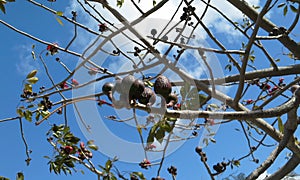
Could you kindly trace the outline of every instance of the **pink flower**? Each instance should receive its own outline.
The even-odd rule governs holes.
[[[78,86],[79,84],[79,83],[76,79],[72,79],[71,81],[74,86]]]
[[[59,85],[61,89],[65,89],[69,88],[69,87],[66,82],[64,82]]]
[[[247,100],[246,101],[247,106],[249,104],[251,104],[255,101],[251,99],[249,99]]]

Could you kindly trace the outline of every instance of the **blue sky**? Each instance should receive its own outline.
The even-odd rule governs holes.
[[[78,172],[70,176],[61,175],[59,176],[49,172],[48,161],[43,156],[51,156],[52,150],[46,139],[46,133],[50,127],[48,123],[37,126],[24,120],[23,123],[25,135],[30,148],[33,151],[31,155],[32,161],[30,166],[26,166],[25,161],[26,158],[24,146],[20,134],[18,121],[5,122],[0,124],[0,139],[2,149],[0,155],[1,160],[0,167],[0,175],[13,179],[18,171],[23,172],[26,179],[34,180],[42,177],[46,180],[89,179],[96,179],[96,176],[86,171],[85,176]],[[43,50],[46,49],[46,45],[39,44],[34,41],[15,32],[0,24],[0,36],[1,40],[0,47],[0,58],[2,62],[2,66],[0,66],[1,98],[0,105],[2,112],[0,115],[0,119],[10,117],[16,117],[16,108],[19,102],[22,89],[22,82],[28,72],[34,69],[38,70],[39,83],[34,87],[38,92],[38,87],[42,85],[51,86],[39,60],[33,60],[30,53],[32,45],[35,44],[35,49],[36,55]],[[31,33],[44,40],[51,42],[56,42],[62,47],[66,46],[73,35],[73,26],[64,21],[63,27],[58,23],[53,15],[25,1],[10,3],[6,4],[7,14],[0,13],[0,19],[5,21],[26,32]],[[240,138],[243,132],[234,130],[240,127],[238,122],[221,125],[215,137],[217,144],[211,144],[203,150],[208,153],[208,161],[211,166],[216,162],[220,162],[224,158],[229,159],[241,157],[248,152],[245,138]],[[164,164],[161,175],[167,179],[171,179],[167,172],[166,168],[174,164],[178,169],[178,175],[177,179],[207,179],[207,174],[198,156],[194,151],[199,142],[197,138],[187,142],[167,158]],[[226,26],[221,27],[216,24],[222,24],[221,20],[209,17],[206,22],[211,22],[210,27],[220,39],[227,47],[236,47],[240,42],[231,38],[233,37],[239,40],[239,36],[235,36]],[[140,169],[137,164],[118,162],[115,164],[121,171],[142,171],[148,178],[154,177],[158,166],[154,166],[147,171]],[[63,68],[57,65],[53,57],[50,56],[45,58],[53,77],[57,82],[67,75]],[[218,177],[221,179],[227,176],[231,173],[238,173],[243,172],[247,174],[258,165],[250,161],[249,157],[241,162],[240,167],[226,172]],[[68,109],[69,120],[73,133],[85,142],[87,141],[74,115],[74,111],[72,105]],[[71,2],[63,1],[58,1],[55,3],[50,3],[45,0],[43,2],[51,8],[59,11],[63,11],[65,15],[71,17],[70,12],[72,6]],[[288,26],[291,22],[292,13],[283,18],[281,10],[273,10],[269,17],[279,23],[279,26]],[[85,34],[80,34],[79,40],[74,43],[69,49],[82,53],[82,49],[90,40],[95,38],[95,36],[85,36]],[[276,58],[282,58],[279,64],[284,66],[295,63],[286,57],[281,55],[281,46],[275,46],[272,55]],[[72,69],[78,61],[78,57],[70,56],[63,53],[58,55],[64,63]],[[275,171],[286,161],[283,156],[289,151],[285,151],[268,171],[269,172]],[[263,148],[255,153],[256,157],[262,160],[271,152],[272,148]],[[99,152],[95,152],[94,163],[103,165],[108,158]],[[90,26],[92,29],[97,30],[98,24],[84,17],[79,16],[78,20]],[[55,115],[49,120],[49,123],[63,123],[62,117]],[[125,127],[108,122],[107,125],[113,128],[113,132]],[[256,67],[260,68],[269,66],[264,60],[264,63],[256,62]],[[126,131],[132,127],[128,126],[120,132],[120,136],[127,133]],[[267,48],[273,47],[273,42],[266,43]],[[127,134],[137,139],[136,132]],[[299,40],[299,34],[292,34],[292,37]],[[267,138],[266,143],[275,143]],[[120,10],[126,12],[126,6]],[[130,16],[137,12],[128,12]],[[259,61],[260,55],[258,52],[257,61]],[[85,168],[79,165],[78,170]],[[296,169],[295,173],[299,173],[299,169]],[[251,94],[245,98],[251,98]],[[59,100],[57,95],[55,100]],[[105,109],[101,109],[105,114]],[[271,118],[268,122],[273,122]],[[129,154],[129,156],[134,156],[134,154]],[[109,110],[107,114],[112,113]],[[234,87],[229,93],[235,89]],[[227,63],[220,63],[224,65]]]

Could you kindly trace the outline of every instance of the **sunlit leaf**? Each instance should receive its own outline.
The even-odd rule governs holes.
[[[57,17],[55,18],[58,23],[63,26],[63,23],[60,18]]]
[[[26,110],[28,111],[25,111],[24,116],[27,121],[32,122],[32,112],[30,110]]]
[[[32,50],[31,53],[33,59],[36,60],[35,52]]]
[[[105,169],[108,173],[109,172],[112,166],[112,161],[111,160],[107,160],[105,165]]]
[[[239,165],[240,167],[240,161],[236,160],[234,160],[233,163],[233,165],[238,167]]]
[[[22,172],[18,172],[17,175],[16,180],[24,180],[24,174]]]
[[[142,180],[146,180],[146,179],[143,174],[142,172],[133,172],[131,173],[137,176]]]
[[[18,108],[17,110],[17,114],[21,117],[25,116],[24,115],[23,111],[21,110],[23,109]]]
[[[28,79],[34,77],[37,73],[39,71],[35,70],[33,70],[25,77]]]
[[[94,144],[94,140],[89,140],[87,143],[87,145],[93,145]]]
[[[9,180],[9,179],[2,176],[0,176],[0,180]]]
[[[32,92],[32,85],[31,84],[27,84],[27,82],[24,86],[24,89],[29,92]]]
[[[36,77],[30,77],[32,78],[28,78],[27,81],[31,84],[35,84],[38,80],[38,78]]]
[[[98,146],[94,144],[90,144],[92,145],[88,145],[89,148],[96,151],[98,150]]]
[[[283,123],[281,117],[279,117],[277,118],[278,122],[278,128],[281,133],[284,133],[284,128]]]

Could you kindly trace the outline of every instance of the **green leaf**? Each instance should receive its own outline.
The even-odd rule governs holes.
[[[121,8],[124,2],[124,0],[117,0],[117,5],[120,9]]]
[[[37,73],[39,71],[35,70],[32,70],[27,76],[26,78],[28,79],[34,77]]]
[[[40,118],[41,113],[38,111],[37,110],[35,117],[35,118],[37,122]]]
[[[156,133],[155,136],[155,137],[159,143],[162,143],[165,136],[165,130],[163,128],[159,128]]]
[[[87,145],[93,145],[94,144],[94,140],[89,140],[87,143]]]
[[[146,179],[143,174],[142,172],[134,172],[130,173],[132,174],[139,177],[141,180],[146,180]]]
[[[63,12],[62,11],[58,11],[57,10],[56,15],[61,16],[63,16]]]
[[[63,23],[60,18],[56,17],[55,16],[56,21],[61,25],[63,26]]]
[[[43,156],[44,158],[49,159],[51,158],[48,156]]]
[[[32,50],[31,53],[33,59],[36,60],[35,52]]]
[[[32,78],[27,78],[27,81],[31,84],[35,84],[38,80],[38,78],[36,77],[30,77]]]
[[[94,144],[90,144],[92,145],[88,145],[89,148],[96,151],[98,150],[98,146]]]
[[[24,86],[24,89],[27,91],[32,92],[32,85],[31,84],[27,84],[27,82]]]
[[[6,13],[5,8],[3,2],[0,3],[0,8],[3,13],[5,14]]]
[[[18,172],[17,175],[16,180],[24,180],[24,176],[22,172]]]
[[[219,106],[215,104],[209,104],[209,108],[210,107],[217,109],[219,108]]]
[[[0,180],[9,180],[9,179],[2,176],[0,176]]]
[[[207,96],[203,94],[199,94],[199,103],[202,104],[207,98]]]
[[[278,122],[278,128],[281,133],[284,133],[284,128],[283,123],[281,117],[279,117],[277,118]]]
[[[254,63],[255,59],[255,56],[254,55],[250,55],[249,58],[252,63]]]
[[[106,173],[107,172],[109,172],[112,166],[112,161],[111,160],[107,160],[105,166]]]
[[[285,6],[286,3],[280,3],[277,7],[277,8],[281,8],[281,7]]]
[[[169,133],[172,131],[172,126],[166,121],[163,123],[162,123],[160,127],[164,130]]]
[[[74,163],[70,160],[69,161],[65,161],[64,164],[69,167],[71,168],[75,167]]]
[[[288,11],[288,6],[285,6],[283,10],[283,14],[285,17]]]
[[[290,10],[291,8],[292,12],[297,13],[298,11],[298,9],[292,5],[290,5]]]
[[[25,119],[30,122],[32,122],[32,112],[30,110],[26,110],[24,114]]]
[[[50,114],[51,113],[47,110],[48,111],[41,111],[41,114],[43,118],[44,118]]]
[[[154,139],[155,133],[151,133],[151,131],[150,131],[147,138],[147,142],[148,144],[152,144],[154,141]]]
[[[17,110],[17,114],[21,117],[25,116],[24,115],[24,114],[21,108],[18,108]]]
[[[216,143],[216,140],[213,138],[209,138],[209,139],[212,143]]]

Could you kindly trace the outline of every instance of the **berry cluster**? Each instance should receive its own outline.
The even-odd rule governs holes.
[[[71,146],[64,146],[66,147],[62,148],[63,152],[67,154],[73,154],[74,152],[74,148]]]
[[[33,92],[29,90],[24,89],[23,92],[24,93],[19,96],[22,98],[27,99],[31,97],[37,96],[37,93],[35,92]]]
[[[202,162],[206,162],[207,161],[207,157],[205,152],[203,152],[201,146],[200,148],[199,146],[195,148],[196,153],[198,153],[200,155],[201,159]]]
[[[140,50],[137,46],[134,47],[135,53],[134,51],[134,56],[139,56],[140,51],[141,53],[141,48]]]
[[[40,101],[41,106],[42,104],[43,110],[43,111],[47,111],[47,110],[52,108],[53,104],[53,102],[49,100],[49,98],[50,97],[46,96],[42,98],[44,99]]]
[[[145,159],[143,161],[139,163],[139,166],[144,169],[148,169],[149,166],[151,166],[151,162],[149,160]]]
[[[85,144],[82,142],[80,142],[80,148],[77,153],[78,153],[78,158],[82,160],[86,159],[87,158],[92,158],[93,156],[92,152],[85,148]]]
[[[51,55],[53,55],[57,53],[58,51],[58,44],[57,43],[53,43],[53,44],[48,45],[46,49],[50,52]]]
[[[171,167],[167,168],[167,170],[171,175],[176,176],[177,174],[177,168],[173,166],[169,166]]]
[[[218,174],[224,172],[226,170],[226,166],[230,163],[227,163],[223,161],[223,162],[215,164],[214,166],[213,164],[213,168]]]
[[[116,79],[115,83],[107,82],[102,87],[102,91],[108,98],[112,102],[115,108],[121,108],[125,107],[129,109],[133,100],[134,104],[137,101],[142,104],[146,105],[148,107],[152,106],[156,100],[156,94],[160,95],[162,100],[161,104],[168,108],[172,107],[175,109],[179,109],[181,105],[176,105],[178,99],[177,94],[171,93],[172,89],[172,85],[168,78],[162,75],[158,76],[154,84],[154,92],[150,87],[146,87],[144,81],[140,79],[136,79],[133,75],[128,75],[121,79]],[[116,100],[115,93],[119,93],[119,100]]]
[[[108,28],[106,24],[104,23],[102,23],[98,25],[99,27],[99,31],[103,33],[104,32],[108,30]]]
[[[187,6],[189,7],[184,7],[183,10],[184,12],[180,18],[181,22],[182,21],[186,20],[189,21],[191,20],[191,17],[190,17],[194,12],[196,8],[191,6]]]

